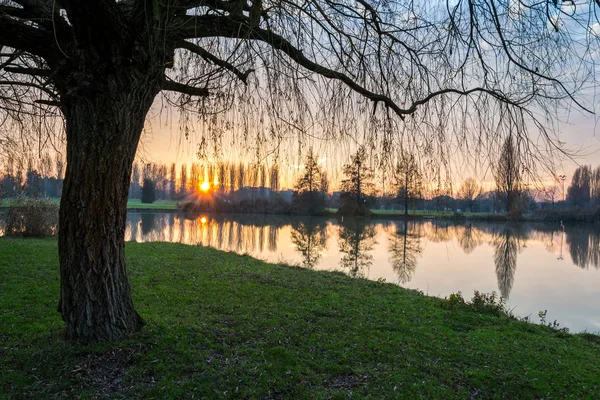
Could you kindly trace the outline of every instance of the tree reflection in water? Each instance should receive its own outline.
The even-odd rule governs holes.
[[[338,243],[340,252],[344,254],[339,265],[348,270],[350,276],[355,277],[366,277],[372,264],[373,256],[367,253],[373,249],[375,242],[375,226],[362,219],[354,218],[347,218],[340,223]]]
[[[421,244],[420,240],[421,234],[419,228],[422,225],[411,221],[401,221],[396,226],[396,231],[390,234],[389,241],[389,261],[394,271],[398,276],[399,283],[408,283],[411,279],[416,269],[418,258],[421,254]]]
[[[482,237],[482,233],[478,228],[474,227],[472,223],[468,223],[459,227],[463,228],[457,230],[458,241],[461,248],[465,254],[470,254],[483,242]]]
[[[525,236],[519,225],[507,224],[497,233],[493,237],[492,244],[494,248],[494,261],[498,284],[501,295],[504,299],[509,299],[510,294],[513,285],[517,262],[517,255],[526,244]]]
[[[326,223],[318,223],[310,218],[305,221],[301,221],[292,225],[291,230],[291,240],[299,251],[302,257],[302,263],[304,267],[312,269],[317,265],[321,257],[322,251],[326,250],[328,236],[328,232]]]
[[[387,236],[389,266],[397,275],[400,283],[406,283],[413,279],[417,264],[426,251],[425,242],[441,243],[454,241],[466,254],[471,254],[479,246],[488,242],[493,249],[493,259],[499,290],[506,299],[510,294],[513,284],[518,254],[528,239],[533,243],[542,243],[546,250],[555,253],[560,261],[564,253],[566,263],[572,263],[580,268],[600,270],[600,230],[595,226],[583,224],[567,226],[563,232],[558,224],[529,223],[520,225],[470,222],[455,224],[449,221],[409,221],[407,225],[401,221],[373,221],[347,218],[338,224],[326,220],[256,215],[192,215],[149,213],[130,213],[126,229],[126,239],[140,242],[153,241],[165,241],[208,246],[244,253],[288,252],[287,246],[282,250],[279,236],[289,226],[292,241],[302,257],[304,267],[318,268],[329,236],[339,234],[340,265],[354,276],[365,276],[372,265],[376,231]]]
[[[152,233],[155,229],[155,221],[156,219],[154,215],[150,214],[142,214],[141,217],[141,230],[143,235],[148,235]]]
[[[568,246],[572,261],[575,265],[583,269],[587,269],[591,266],[596,269],[600,269],[600,231],[597,229],[582,229],[582,227],[569,227],[565,230],[566,234],[566,241]]]

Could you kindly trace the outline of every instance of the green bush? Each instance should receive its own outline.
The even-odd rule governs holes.
[[[461,292],[454,293],[450,294],[446,301],[447,307],[451,309],[468,309],[483,314],[488,314],[500,316],[501,315],[510,315],[509,311],[506,307],[506,300],[500,297],[494,292],[488,294],[475,291],[473,298],[469,301],[465,300]]]
[[[148,204],[154,203],[156,199],[155,188],[155,184],[151,179],[148,178],[144,179],[143,184],[141,191],[141,203]]]
[[[58,221],[58,206],[55,201],[49,199],[21,197],[10,201],[6,215],[5,236],[38,237],[53,236],[57,233]]]

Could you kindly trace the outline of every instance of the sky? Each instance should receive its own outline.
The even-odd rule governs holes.
[[[160,114],[155,111],[149,115],[138,153],[139,159],[146,163],[150,162],[170,164],[175,162],[178,166],[184,163],[189,165],[194,162],[201,162],[196,153],[202,135],[193,131],[186,137],[181,131],[176,117],[166,114]],[[596,115],[586,115],[576,111],[569,116],[563,117],[564,122],[559,126],[560,138],[566,149],[576,154],[573,159],[565,158],[558,164],[556,175],[567,175],[567,184],[578,165],[590,164],[594,167],[600,165],[600,130],[597,119],[600,115],[600,105],[596,105]],[[342,178],[341,165],[347,161],[349,151],[340,151],[340,146],[315,139],[311,143],[320,162],[331,177],[333,190],[337,189],[337,182]],[[283,157],[282,174],[283,188],[291,187],[301,171],[304,156],[309,145],[306,145],[303,152],[287,149]],[[251,154],[243,156],[238,148],[228,146],[225,142],[222,147],[223,158],[232,158],[236,161],[245,160],[255,160]],[[462,167],[460,171],[455,171],[454,186],[457,188],[462,180],[476,173]],[[478,180],[490,189],[493,184],[493,175],[488,171],[479,174]],[[550,172],[544,172],[543,177],[549,186],[553,180]]]
[[[552,184],[554,176],[567,175],[567,184],[578,165],[589,164],[593,166],[600,166],[600,131],[597,123],[600,116],[600,103],[596,98],[597,87],[589,86],[580,91],[582,103],[596,114],[587,114],[576,109],[567,110],[558,118],[563,122],[558,126],[559,137],[564,149],[574,156],[554,160],[556,166],[554,171],[544,171],[539,175],[547,185]],[[201,138],[206,137],[199,127],[194,128],[187,138],[180,132],[178,118],[172,113],[160,113],[161,106],[157,101],[147,124],[147,128],[142,140],[140,155],[145,162],[188,164],[199,161],[196,154]],[[333,184],[332,189],[336,189],[341,178],[341,166],[348,161],[355,144],[341,141],[335,143],[312,140],[305,141],[301,150],[293,139],[284,143],[284,148],[277,149],[283,173],[283,187],[291,187],[300,171],[307,148],[312,147],[317,157],[323,161],[322,165],[328,172]],[[474,154],[462,154],[458,153],[449,156],[451,164],[451,178],[456,189],[461,181],[469,177],[474,177],[490,189],[493,185],[494,155]],[[221,146],[222,158],[236,161],[245,160],[256,161],[253,150],[249,149],[245,156],[240,148],[225,142]],[[557,65],[555,72],[559,70],[566,83],[572,77],[576,82],[580,72],[577,67],[585,66],[567,57],[563,60],[566,65]],[[584,43],[588,34],[567,17],[560,25],[570,36]],[[468,157],[492,160],[476,166],[477,162],[465,161]],[[587,6],[584,2],[576,9],[585,17]],[[591,24],[591,32],[600,33],[600,23]],[[538,139],[536,129],[531,129],[530,136],[535,143]],[[355,126],[356,131],[355,136],[360,138],[362,126]],[[571,8],[563,6],[563,11],[568,13]],[[596,45],[590,52],[599,51]],[[596,73],[600,74],[598,67],[593,67]],[[552,25],[548,24],[548,30],[553,31]],[[496,65],[499,71],[504,67]],[[599,57],[591,56],[592,61]],[[586,68],[581,69],[585,75]]]

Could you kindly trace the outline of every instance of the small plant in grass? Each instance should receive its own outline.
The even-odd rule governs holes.
[[[474,295],[470,301],[465,300],[461,292],[460,292],[450,294],[446,303],[448,307],[452,309],[461,308],[469,308],[481,314],[502,315],[510,315],[509,311],[506,307],[506,301],[494,292],[489,293],[482,293],[478,291],[474,291]]]
[[[53,236],[57,233],[58,219],[58,205],[53,200],[42,198],[38,198],[20,197],[10,202],[6,216],[5,236],[38,237]]]
[[[569,329],[566,327],[560,327],[560,323],[556,320],[552,322],[547,322],[546,319],[547,314],[547,310],[539,311],[538,315],[540,319],[540,324],[561,332],[568,333]]]

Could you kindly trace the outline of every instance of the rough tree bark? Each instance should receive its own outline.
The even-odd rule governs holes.
[[[88,85],[69,87],[65,85],[61,98],[66,123],[67,143],[67,167],[60,209],[59,252],[61,280],[61,296],[59,308],[67,327],[67,337],[82,342],[101,340],[118,340],[138,331],[145,324],[134,308],[125,266],[124,235],[126,220],[126,209],[132,164],[147,113],[160,87],[159,75],[124,67],[120,72],[108,74],[104,71],[100,74],[90,73]]]

